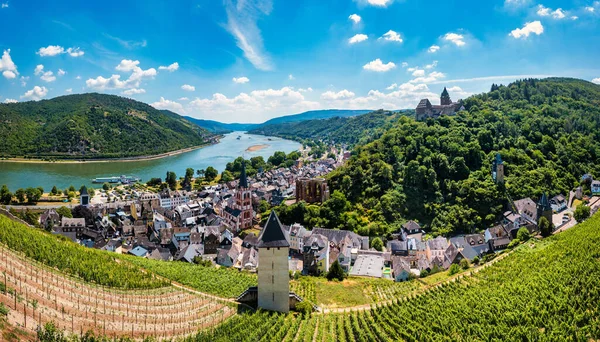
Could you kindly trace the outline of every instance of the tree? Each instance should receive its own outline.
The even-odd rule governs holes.
[[[182,186],[184,188],[190,188],[192,183],[192,179],[194,175],[194,169],[192,168],[187,168],[185,174]]]
[[[272,156],[268,158],[268,162],[274,166],[278,166],[282,164],[286,160],[286,156],[285,152],[281,151],[276,151]]]
[[[75,192],[76,190],[74,186],[72,184],[68,189],[69,192]]]
[[[0,190],[0,203],[7,205],[10,204],[10,203],[12,199],[12,193],[11,193],[6,185],[3,185],[1,189]]]
[[[62,217],[72,218],[73,216],[71,211],[68,207],[64,206],[62,206],[57,209],[56,210],[57,213]]]
[[[102,184],[104,185],[102,186],[103,190],[108,191],[110,188],[110,184],[106,182]]]
[[[518,230],[517,235],[517,239],[523,242],[525,242],[529,240],[530,238],[530,234],[527,228],[526,227],[522,227]]]
[[[590,214],[590,208],[584,204],[580,204],[576,209],[574,213],[574,217],[577,222],[582,222],[588,218],[589,218]]]
[[[259,203],[258,210],[260,214],[267,212],[267,211],[269,208],[270,207],[268,202],[265,200],[260,200]]]
[[[51,189],[50,195],[57,195],[59,192],[56,186],[52,186],[54,187]]]
[[[331,266],[326,276],[329,281],[336,279],[342,282],[345,277],[345,273],[338,260],[335,260]]]
[[[234,176],[233,175],[230,171],[226,170],[225,169],[222,173],[221,177],[221,181],[224,182],[229,182],[234,180]]]
[[[378,251],[382,251],[383,247],[383,243],[381,239],[379,237],[375,237],[371,242],[371,247]]]
[[[85,206],[80,205],[75,207],[72,210],[72,217],[77,218],[84,218],[87,225],[88,224],[92,224],[93,222],[93,214],[90,209]]]
[[[25,203],[26,195],[26,193],[24,189],[20,188],[15,192],[15,196],[16,196],[19,203],[20,204],[21,204]]]
[[[218,172],[214,167],[210,166],[206,168],[205,173],[205,177],[209,182],[214,180],[218,175]]]
[[[547,218],[542,216],[539,221],[538,224],[538,226],[540,230],[540,232],[543,237],[547,237],[551,235],[552,233],[552,227],[551,223],[547,220]]]
[[[312,304],[307,301],[302,301],[304,302],[297,303],[295,307],[295,310],[302,314],[304,317],[308,317],[313,312],[313,308]]]
[[[169,171],[167,171],[166,178],[165,182],[166,182],[171,190],[176,190],[177,186],[177,178],[175,172]]]
[[[199,169],[195,171],[197,172],[195,173],[199,176],[197,177],[203,177],[205,173],[205,170],[203,169]]]
[[[153,186],[158,186],[162,183],[162,179],[160,178],[152,178],[145,184],[148,186],[155,187]]]
[[[41,198],[42,194],[38,188],[28,187],[25,191],[28,201],[31,204],[36,204],[39,200]]]
[[[460,271],[460,269],[459,265],[456,264],[452,264],[449,269],[448,273],[449,275],[453,275],[459,273]]]
[[[469,264],[468,258],[467,260],[466,258],[461,260],[460,259],[459,266],[464,270],[468,269],[470,265]]]

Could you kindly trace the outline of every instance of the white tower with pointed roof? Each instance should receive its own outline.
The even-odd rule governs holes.
[[[290,245],[288,241],[287,235],[274,211],[272,211],[266,224],[259,236],[258,291],[258,307],[262,309],[287,313],[289,310],[289,299],[290,295],[288,258]]]

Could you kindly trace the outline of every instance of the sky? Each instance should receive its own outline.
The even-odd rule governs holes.
[[[112,1],[46,1],[0,0],[0,103],[33,101],[71,94],[97,92],[124,96],[184,115],[224,122],[263,122],[274,117],[319,109],[394,109],[414,108],[421,98],[430,98],[435,105],[443,88],[447,87],[453,100],[488,91],[492,83],[507,84],[519,78],[556,76],[575,77],[600,84],[600,0],[476,0],[306,0],[300,1],[278,0]]]

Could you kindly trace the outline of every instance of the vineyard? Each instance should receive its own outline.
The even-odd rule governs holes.
[[[393,304],[385,306],[374,306],[369,310],[332,314],[314,314],[307,319],[291,315],[261,313],[241,315],[229,320],[214,330],[202,332],[193,337],[188,337],[186,341],[228,341],[232,337],[241,341],[349,341],[354,342],[403,340],[410,341],[513,340],[518,341],[531,340],[590,341],[600,338],[600,240],[600,216],[595,216],[584,223],[549,239],[521,246],[505,258],[469,277],[462,276],[422,294],[398,298]]]

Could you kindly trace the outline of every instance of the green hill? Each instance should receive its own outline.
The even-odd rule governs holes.
[[[412,115],[414,111],[405,111],[393,113],[388,111],[380,110],[369,113],[346,117],[341,116],[325,119],[315,119],[303,121],[276,123],[263,125],[250,131],[249,133],[276,136],[299,141],[306,140],[316,140],[334,144],[342,144],[353,145],[358,143],[363,144],[375,139],[388,129],[392,127],[392,125],[400,116],[407,115]]]
[[[47,100],[8,104],[0,104],[0,137],[0,156],[20,156],[66,158],[96,158],[153,155],[199,145],[206,143],[211,133],[169,111],[159,111],[148,105],[134,100],[113,95],[89,93],[85,94],[63,96]]]
[[[479,231],[496,222],[508,207],[508,199],[532,198],[537,201],[544,191],[551,197],[560,193],[568,196],[569,191],[580,184],[580,177],[587,172],[600,179],[600,85],[573,79],[550,78],[542,80],[523,80],[504,86],[492,86],[492,91],[465,99],[466,110],[455,116],[449,116],[418,122],[409,117],[402,117],[376,141],[356,147],[353,157],[342,167],[329,174],[332,199],[323,207],[304,205],[296,205],[286,208],[280,218],[287,224],[289,219],[309,226],[336,227],[353,230],[364,235],[382,235],[396,228],[401,223],[411,219],[417,220],[435,235],[453,233]],[[505,184],[494,184],[491,175],[491,165],[496,153],[501,153],[505,166]],[[589,186],[584,184],[584,190],[589,193]]]

